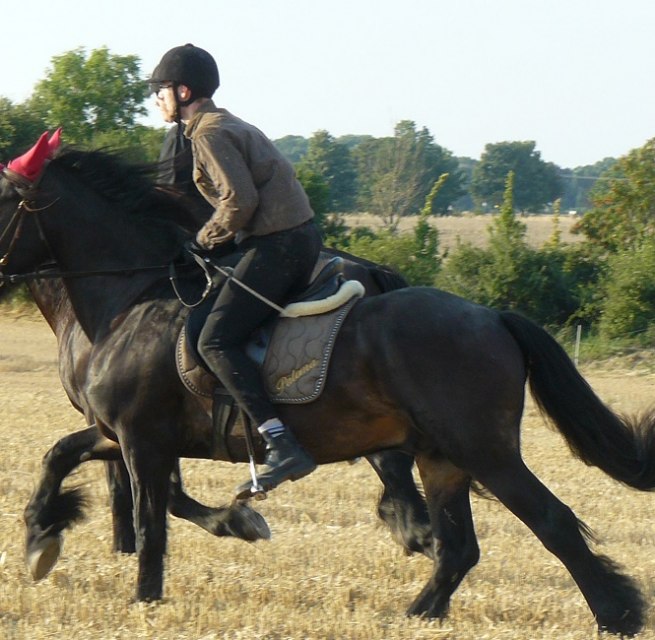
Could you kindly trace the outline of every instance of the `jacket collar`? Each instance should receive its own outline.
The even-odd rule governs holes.
[[[186,138],[191,138],[200,121],[205,113],[215,113],[221,111],[210,98],[201,104],[196,111],[186,123],[184,134]]]

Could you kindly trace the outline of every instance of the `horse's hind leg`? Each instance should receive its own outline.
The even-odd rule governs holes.
[[[66,476],[81,463],[93,459],[112,460],[120,458],[120,449],[117,444],[105,438],[94,425],[85,429],[66,436],[58,441],[43,458],[41,477],[24,511],[24,519],[26,526],[26,560],[33,578],[37,580],[42,579],[53,567],[59,556],[61,545],[61,533],[81,518],[84,501],[80,491],[75,489],[60,492],[61,484]]]
[[[447,614],[451,597],[467,573],[479,561],[479,551],[473,523],[469,497],[470,479],[468,475],[445,460],[435,460],[419,455],[417,462],[424,488],[434,539],[434,553],[435,563],[433,573],[427,584],[408,610],[408,615],[419,615],[431,618],[443,618]]]
[[[581,528],[581,524],[571,509],[561,502],[537,479],[518,456],[510,464],[476,476],[505,505],[531,529],[549,551],[559,558],[569,571],[585,598],[601,630],[619,634],[634,635],[642,628],[644,620],[644,602],[638,589],[630,578],[620,573],[610,560],[594,555],[586,543]]]
[[[112,516],[113,536],[113,551],[118,553],[133,554],[136,550],[135,535],[133,519],[133,503],[129,475],[121,455],[119,460],[105,462],[105,468]]]
[[[419,552],[432,559],[434,558],[432,532],[426,502],[416,486],[412,472],[414,457],[401,451],[390,450],[368,455],[367,459],[376,472],[385,487],[378,506],[378,515],[389,527],[394,537],[405,549],[408,554]]]

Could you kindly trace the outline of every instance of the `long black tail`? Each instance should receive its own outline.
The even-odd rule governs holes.
[[[635,419],[619,416],[611,411],[597,396],[561,346],[542,328],[517,313],[503,311],[500,315],[505,325],[521,348],[528,366],[530,390],[542,413],[548,416],[565,438],[573,453],[587,464],[596,466],[618,481],[640,490],[655,490],[655,415],[651,412]]]

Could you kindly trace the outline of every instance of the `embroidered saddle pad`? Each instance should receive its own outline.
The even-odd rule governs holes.
[[[278,319],[274,327],[262,368],[265,384],[272,402],[301,404],[313,401],[320,395],[324,385],[332,352],[337,335],[345,318],[358,299],[354,297],[339,308],[320,315]]]

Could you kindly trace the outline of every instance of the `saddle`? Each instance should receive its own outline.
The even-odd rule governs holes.
[[[336,257],[317,269],[308,288],[284,307],[284,313],[271,319],[251,336],[246,349],[247,354],[260,367],[266,390],[272,402],[282,404],[301,404],[311,402],[319,397],[325,382],[334,344],[342,323],[358,299],[365,294],[363,285],[358,281],[346,280],[343,275],[343,259]],[[223,435],[216,441],[219,448],[225,445],[225,440],[239,417],[247,423],[246,416],[240,416],[234,402],[201,358],[197,347],[198,339],[206,318],[219,291],[215,290],[201,305],[191,311],[177,341],[176,358],[178,373],[185,386],[195,395],[213,399],[214,430]]]

